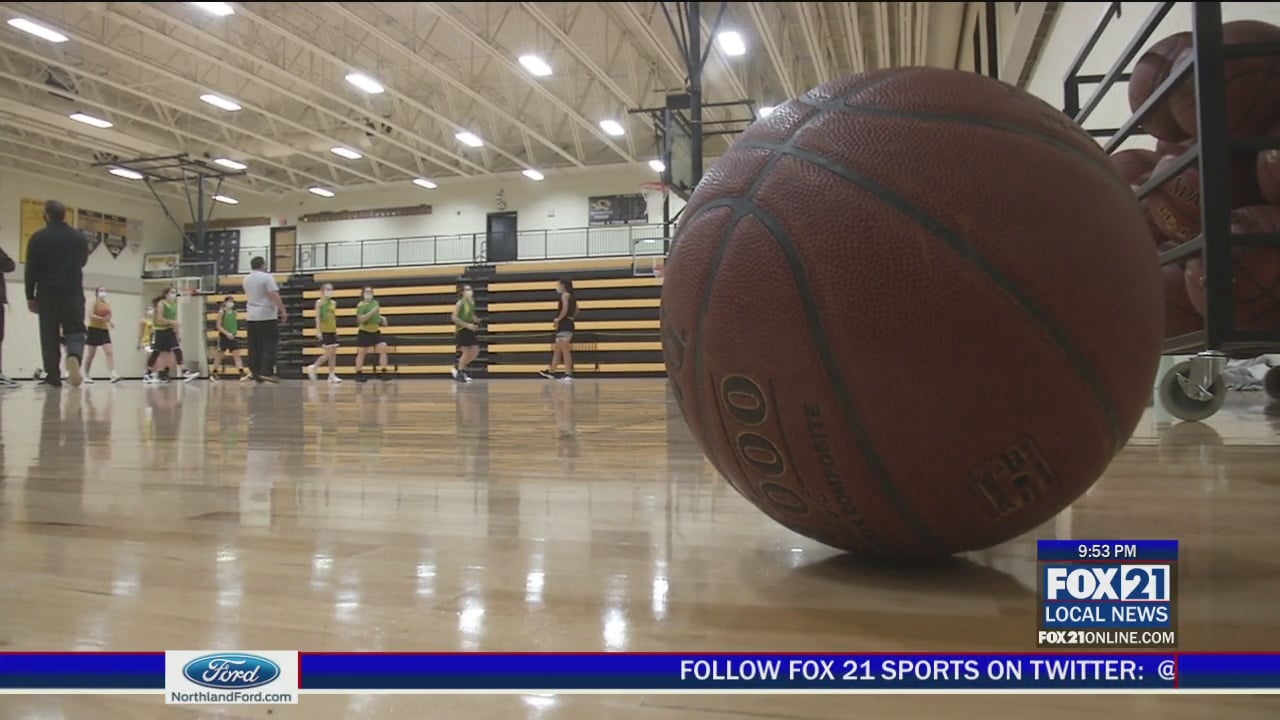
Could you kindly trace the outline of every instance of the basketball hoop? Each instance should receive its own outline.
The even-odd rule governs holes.
[[[671,190],[671,186],[661,181],[649,181],[641,183],[641,188],[647,193],[660,193],[664,195],[669,194]]]

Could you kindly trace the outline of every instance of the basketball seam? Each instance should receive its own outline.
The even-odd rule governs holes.
[[[693,334],[693,395],[700,419],[705,417],[701,378],[703,363],[701,342],[714,282],[734,229],[747,216],[757,217],[782,249],[782,242],[754,211],[764,212],[751,198],[785,154],[774,151],[744,194],[717,198],[700,206],[687,218],[682,220],[680,234],[695,219],[707,211],[720,207],[729,207],[734,211],[729,225],[723,230],[706,279],[706,286],[698,310],[698,331]],[[920,520],[911,513],[902,500],[870,442],[870,438],[855,431],[864,459],[880,487],[899,514],[904,524],[911,529],[924,544],[936,546],[937,541]],[[819,349],[819,355],[833,385],[838,385],[842,409],[851,428],[859,428],[863,425],[853,410],[852,403],[844,389],[843,379],[834,367],[834,359]],[[912,70],[916,68],[898,68],[866,78],[865,82],[850,89],[838,99],[842,102]],[[815,113],[797,126],[778,147],[789,148],[812,123],[831,111],[820,106]],[[812,308],[819,323],[810,330],[825,346],[825,335],[816,308]],[[709,430],[703,429],[701,433],[706,440]],[[706,428],[707,423],[699,422],[700,428]]]
[[[1101,407],[1110,429],[1113,443],[1112,452],[1117,451],[1123,442],[1116,408],[1091,365],[1048,311],[1036,304],[1025,290],[958,233],[950,229],[898,194],[845,166],[815,153],[801,149],[776,147],[768,143],[749,142],[744,144],[745,148],[770,150],[791,156],[827,171],[861,188],[904,215],[931,234],[941,239],[954,251],[981,272],[1009,297],[1049,335],[1055,345],[1082,378]]]
[[[1015,125],[973,116],[929,113],[921,113],[866,106],[841,105],[830,109],[847,114],[863,114],[889,118],[977,126],[1009,133],[1043,142],[1084,160],[1095,167],[1102,169],[1110,181],[1120,183],[1131,192],[1133,187],[1117,174],[1115,170],[1106,160],[1095,157],[1091,153],[1050,135]],[[814,107],[826,107],[829,103],[821,104],[801,99],[802,103]]]

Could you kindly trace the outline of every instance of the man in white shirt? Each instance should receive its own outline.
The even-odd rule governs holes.
[[[266,265],[264,257],[258,256],[251,259],[251,272],[242,280],[247,299],[248,362],[251,375],[257,383],[269,382],[278,383],[275,366],[279,334],[279,322],[287,319],[287,311],[281,299],[278,286],[273,276],[265,270]]]

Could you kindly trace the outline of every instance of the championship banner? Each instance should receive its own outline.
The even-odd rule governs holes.
[[[28,246],[31,235],[46,226],[43,215],[45,201],[25,198],[21,202],[21,209],[19,233],[19,262],[26,263]]]
[[[1280,694],[1280,653],[1191,653],[1187,652],[1055,653],[670,654],[666,653],[443,653],[397,654],[272,651],[177,651],[162,653],[0,653],[0,693],[163,694],[167,703],[293,703],[306,694],[417,693],[484,694],[564,693],[879,694],[932,693],[1215,693]]]

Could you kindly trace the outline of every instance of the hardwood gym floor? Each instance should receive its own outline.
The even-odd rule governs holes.
[[[579,380],[573,387],[539,380],[499,380],[459,386],[443,381],[327,385],[287,382],[277,387],[203,383],[147,389],[135,382],[55,391],[29,386],[0,393],[0,648],[5,650],[324,649],[328,650],[951,651],[1035,648],[1035,537],[1172,537],[1181,540],[1180,614],[1183,649],[1272,650],[1280,647],[1280,537],[1274,532],[1280,477],[1280,413],[1266,414],[1261,393],[1239,394],[1207,424],[1170,424],[1150,410],[1132,443],[1088,496],[1031,536],[927,570],[869,569],[776,526],[715,477],[688,433],[661,380]],[[852,713],[871,718],[1077,718],[1086,713],[1128,718],[1275,719],[1280,701],[1246,697],[800,697],[658,695],[621,697],[303,696],[298,706],[273,708],[272,718],[567,718],[637,720],[763,718],[846,720]],[[266,718],[267,707],[166,706],[160,696],[0,696],[0,718]]]

